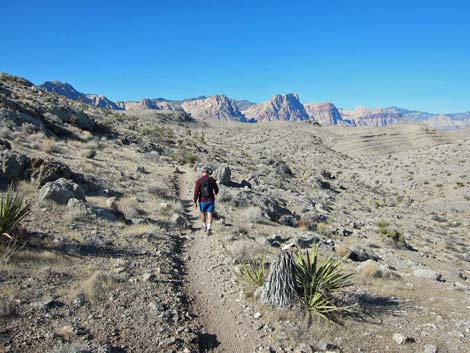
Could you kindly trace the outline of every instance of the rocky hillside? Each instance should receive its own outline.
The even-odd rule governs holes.
[[[235,102],[224,95],[217,95],[206,98],[182,102],[181,107],[195,119],[202,120],[232,121],[246,122],[246,118],[239,110]]]
[[[470,113],[458,113],[460,114],[438,115],[434,115],[422,121],[426,124],[434,128],[441,130],[448,130],[463,129],[470,128]]]
[[[325,102],[327,103],[308,103],[304,104],[305,109],[308,114],[312,120],[314,120],[323,126],[339,125],[340,126],[355,126],[355,122],[352,120],[343,120],[343,117],[333,103]]]
[[[273,121],[301,121],[308,120],[309,116],[304,107],[299,100],[299,96],[296,94],[288,93],[290,94],[276,95],[268,101],[254,105],[243,111],[243,114],[250,120],[258,122]]]
[[[405,121],[405,120],[402,114],[398,109],[394,108],[369,108],[362,106],[360,106],[352,110],[340,109],[340,113],[343,118],[352,121],[357,126],[386,126],[401,123]]]
[[[0,352],[45,353],[129,353],[133,352],[200,353],[425,352],[466,353],[470,328],[470,242],[467,236],[470,216],[470,159],[470,140],[463,130],[446,134],[418,124],[347,129],[277,121],[267,124],[221,124],[195,119],[185,112],[153,109],[116,111],[99,109],[41,90],[25,79],[0,74],[0,197],[5,197],[10,184],[31,204],[31,211],[19,225],[8,230],[18,242],[0,235]],[[328,258],[341,261],[341,273],[351,274],[351,285],[334,298],[336,305],[346,305],[350,312],[331,316],[340,326],[324,320],[301,295],[292,297],[291,305],[280,309],[265,301],[263,290],[269,274],[285,245],[304,253],[318,245],[321,263]],[[212,165],[220,190],[216,203],[218,214],[210,235],[202,231],[198,211],[193,209],[192,190],[203,165]],[[261,273],[255,284],[244,274],[252,266]],[[284,288],[291,283],[289,278],[278,283]]]
[[[37,87],[47,91],[53,93],[66,97],[72,100],[77,101],[99,108],[104,108],[116,110],[120,110],[124,108],[118,104],[110,100],[104,96],[93,94],[85,94],[77,91],[72,85],[58,81],[47,81]]]
[[[157,110],[173,110],[184,111],[179,103],[161,98],[156,98],[154,99],[143,99],[139,101],[118,101],[117,103],[122,109],[131,111],[136,110],[144,110],[148,109]]]

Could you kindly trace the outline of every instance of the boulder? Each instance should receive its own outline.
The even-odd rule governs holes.
[[[412,337],[408,337],[400,333],[395,333],[392,338],[398,345],[404,345],[402,344],[412,343],[415,341]]]
[[[442,275],[439,273],[435,271],[428,269],[417,268],[413,270],[413,276],[417,277],[418,278],[428,279],[437,281],[442,280]]]
[[[74,214],[86,217],[99,218],[105,219],[113,222],[116,218],[114,214],[108,210],[103,208],[92,205],[90,205],[84,201],[74,198],[70,198],[67,203],[67,206]]]
[[[297,225],[297,219],[295,216],[286,214],[280,217],[278,221],[279,224],[287,226],[294,227]]]
[[[367,260],[358,265],[356,272],[361,274],[364,276],[370,276],[378,278],[391,279],[397,279],[401,277],[390,267],[386,264],[381,264],[372,260]]]
[[[25,155],[16,153],[9,150],[5,150],[0,152],[1,166],[1,171],[4,177],[7,181],[11,181],[22,180],[27,179],[28,173],[29,158]]]
[[[32,161],[31,166],[31,180],[36,183],[40,186],[42,186],[48,182],[52,182],[61,178],[70,179],[74,175],[68,166],[58,161],[50,160],[37,159]]]
[[[424,353],[437,353],[438,351],[438,349],[436,345],[430,344],[426,344],[428,345],[425,345],[424,349]]]
[[[372,251],[358,246],[353,246],[355,247],[352,247],[348,256],[348,258],[352,260],[353,261],[359,262],[363,262],[369,260],[378,261],[379,257],[373,252]]]
[[[11,144],[6,140],[0,139],[0,150],[11,150]]]
[[[321,176],[326,179],[332,180],[336,179],[336,176],[331,172],[327,170],[322,170],[320,173]]]
[[[65,205],[70,199],[74,198],[78,200],[86,201],[86,197],[84,192],[82,188],[77,184],[70,180],[63,178],[61,178],[55,181],[46,183],[40,190],[39,198],[41,202],[46,201],[52,201],[61,204]]]
[[[297,245],[301,248],[311,248],[314,242],[318,242],[319,240],[314,234],[308,235],[310,234],[301,234],[297,240]]]
[[[85,130],[92,132],[96,129],[96,123],[93,118],[92,118],[82,111],[76,110],[68,106],[55,106],[50,106],[49,111],[43,114],[44,118],[47,120],[56,121],[58,118],[62,123],[67,123],[80,129]]]
[[[269,197],[259,195],[258,197],[254,197],[252,201],[253,205],[260,207],[263,215],[271,221],[278,222],[283,215],[289,216],[293,216],[291,211],[281,206],[273,199]]]
[[[231,183],[231,171],[229,166],[227,165],[223,165],[216,169],[213,174],[214,179],[217,180],[220,184],[225,185],[230,185]]]

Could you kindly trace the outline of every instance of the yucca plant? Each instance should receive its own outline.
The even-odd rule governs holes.
[[[264,255],[259,261],[251,260],[246,261],[241,263],[240,268],[240,277],[247,283],[254,286],[259,287],[263,285],[265,278],[265,272],[266,274],[265,265],[265,260]]]
[[[18,192],[10,185],[8,189],[6,194],[1,198],[0,203],[0,233],[1,235],[10,239],[13,239],[12,235],[10,234],[11,230],[21,222],[29,213],[31,209],[31,204],[25,200],[22,194]]]
[[[298,293],[301,304],[309,311],[318,315],[326,320],[331,321],[331,314],[351,311],[351,307],[337,303],[337,296],[346,288],[351,285],[350,279],[351,275],[344,272],[341,267],[342,261],[330,257],[321,264],[319,262],[318,253],[318,246],[314,245],[311,251],[307,251],[305,255],[300,251],[297,251],[295,258],[295,272],[294,274]]]

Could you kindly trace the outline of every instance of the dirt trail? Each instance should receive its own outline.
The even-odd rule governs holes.
[[[214,224],[213,233],[209,236],[202,232],[198,213],[192,206],[192,188],[198,174],[187,170],[179,174],[179,191],[180,197],[186,207],[188,217],[191,221],[192,238],[188,243],[187,280],[189,284],[189,294],[193,299],[194,310],[209,334],[204,337],[203,348],[213,352],[236,353],[253,353],[259,345],[268,346],[264,341],[268,338],[261,332],[262,319],[254,319],[254,310],[245,304],[243,299],[241,299],[238,285],[234,283],[229,269],[226,263],[228,258],[224,255],[218,232],[219,224]]]

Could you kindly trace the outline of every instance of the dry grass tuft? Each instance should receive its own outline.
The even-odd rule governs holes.
[[[320,222],[319,224],[318,222],[316,229],[319,234],[327,236],[331,234],[331,226],[326,223]]]
[[[72,327],[73,326],[68,325],[64,325],[66,326],[59,327],[55,332],[57,336],[62,338],[64,340],[69,341],[74,337],[76,336]]]
[[[242,218],[243,219],[248,223],[254,223],[254,224],[258,223],[262,223],[264,220],[261,209],[258,207],[249,207],[243,211]]]
[[[42,143],[41,149],[43,152],[50,153],[63,153],[62,149],[60,146],[54,139],[48,138],[49,139],[45,139]]]
[[[158,230],[158,229],[155,225],[149,224],[136,224],[130,226],[126,228],[125,234],[126,234],[133,237],[140,237],[145,235],[156,234]]]
[[[362,277],[377,277],[378,274],[378,270],[377,265],[371,262],[367,262],[361,265],[361,271],[360,273]]]
[[[175,196],[171,194],[171,192],[168,187],[160,183],[156,183],[150,186],[149,185],[148,191],[152,194],[160,199],[167,200],[171,200],[175,199]]]
[[[346,245],[342,244],[336,244],[334,249],[337,254],[341,257],[346,257],[348,254],[349,256],[350,251]]]
[[[125,197],[120,199],[116,202],[117,210],[123,214],[127,219],[136,218],[146,213],[141,209],[141,203],[140,203],[134,198],[129,197]]]
[[[119,283],[116,278],[111,275],[105,273],[101,271],[96,271],[91,277],[84,281],[82,283],[80,287],[79,292],[83,294],[92,302],[96,302],[103,298],[113,290],[119,287]]]

